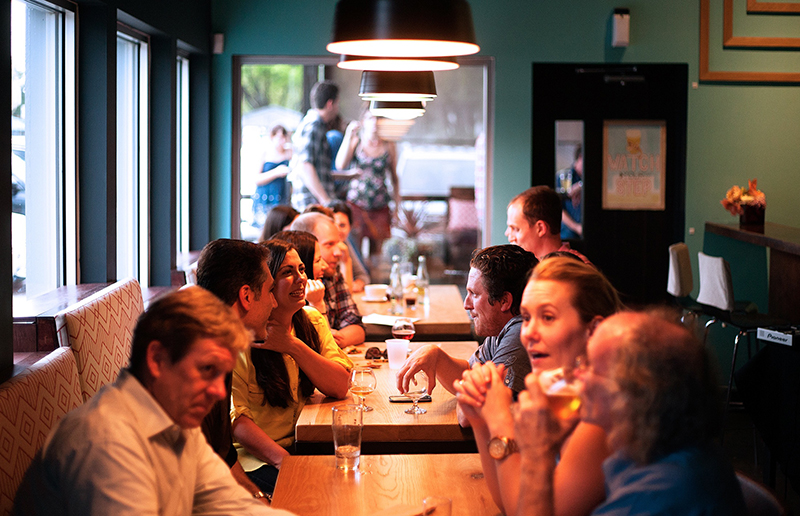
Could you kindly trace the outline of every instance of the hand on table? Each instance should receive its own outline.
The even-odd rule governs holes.
[[[363,280],[359,279],[355,279],[353,282],[351,290],[354,293],[364,292],[365,283]]]
[[[396,375],[398,391],[402,393],[407,392],[411,380],[416,373],[423,370],[428,378],[428,393],[432,392],[436,384],[436,371],[438,358],[441,351],[436,345],[425,345],[413,352],[407,359]]]
[[[331,332],[334,339],[337,344],[340,348],[344,348],[347,347],[347,342],[346,344],[345,339],[346,337],[342,334],[340,330],[335,329],[331,328]]]

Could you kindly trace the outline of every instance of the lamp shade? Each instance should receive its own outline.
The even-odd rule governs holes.
[[[425,114],[425,107],[422,101],[406,102],[370,101],[370,112],[376,116],[396,120],[411,120]]]
[[[363,100],[402,101],[425,101],[432,100],[437,96],[433,71],[409,72],[381,71],[364,71],[362,74],[359,95]]]
[[[342,55],[337,66],[342,69],[355,70],[398,71],[444,71],[457,69],[459,66],[454,57],[428,57],[406,58],[391,58],[383,57]]]
[[[336,5],[332,38],[327,47],[328,52],[341,54],[380,57],[440,57],[476,54],[480,49],[476,43],[470,6],[465,0],[339,0]]]

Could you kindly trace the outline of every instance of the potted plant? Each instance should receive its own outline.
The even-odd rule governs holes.
[[[761,229],[763,232],[766,202],[764,193],[757,189],[757,179],[748,181],[748,187],[745,189],[735,185],[728,191],[725,198],[721,202],[724,208],[728,210],[732,215],[739,215],[740,219],[740,227],[746,227],[749,229]]]

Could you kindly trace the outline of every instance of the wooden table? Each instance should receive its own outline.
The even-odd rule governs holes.
[[[366,404],[375,410],[364,413],[364,427],[362,435],[362,452],[367,453],[439,453],[470,452],[476,450],[471,429],[462,429],[457,421],[455,397],[438,384],[431,395],[433,401],[420,404],[428,413],[419,415],[404,414],[404,410],[412,405],[405,403],[390,403],[388,397],[399,394],[396,384],[396,371],[388,369],[388,363],[380,363],[381,367],[374,370],[377,381],[376,390],[366,398]],[[358,399],[354,395],[350,401],[324,397],[320,392],[316,392],[307,402],[300,415],[296,427],[296,444],[298,453],[316,453],[333,454],[331,421],[332,417],[331,407],[345,403],[356,403]],[[454,357],[467,359],[477,348],[477,341],[458,342],[424,343],[412,342],[411,350],[427,344],[438,345]],[[385,349],[385,343],[365,343],[357,348],[362,352],[358,355],[349,355],[356,365],[366,364],[363,352],[372,345]]]
[[[769,313],[794,323],[800,323],[800,297],[798,293],[800,289],[800,228],[791,227],[773,223],[765,223],[763,232],[741,228],[736,224],[719,224],[706,222],[705,231],[714,234],[768,248],[770,249],[769,266]]]
[[[452,499],[452,516],[479,516],[499,515],[499,510],[493,501],[483,476],[479,454],[439,454],[435,455],[362,455],[360,469],[367,472],[344,472],[336,469],[334,456],[290,456],[283,461],[273,497],[273,507],[289,510],[299,515],[356,516],[413,516],[420,516],[423,497],[442,496]]]
[[[430,285],[430,308],[418,306],[416,310],[406,310],[404,315],[421,319],[415,323],[416,329],[416,340],[434,341],[447,340],[463,340],[472,338],[471,321],[463,307],[463,300],[456,285]],[[389,314],[390,302],[368,302],[363,299],[364,293],[355,293],[353,297],[362,316],[375,313]],[[366,324],[367,340],[380,340],[391,338],[391,328],[387,326],[371,324]]]

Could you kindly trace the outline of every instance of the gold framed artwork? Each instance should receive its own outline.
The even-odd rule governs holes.
[[[758,0],[747,0],[747,13],[796,13],[800,14],[800,3],[796,2],[762,2]]]
[[[640,210],[661,211],[665,210],[666,148],[666,120],[605,120],[603,127],[603,175],[602,208],[606,210]]]
[[[794,72],[779,72],[731,71],[711,70],[709,54],[710,42],[710,31],[711,17],[710,8],[711,0],[700,0],[700,27],[699,80],[709,82],[738,82],[751,83],[755,82],[768,83],[800,83],[800,73]],[[725,20],[723,20],[723,38],[733,37],[732,31],[732,0],[723,0],[727,6],[723,4],[723,19],[726,10],[731,16],[729,27],[725,27]],[[797,38],[766,38],[770,39],[799,39]],[[780,5],[800,5],[800,4],[787,4],[781,3]],[[796,48],[783,46],[782,48]],[[773,43],[773,49],[777,46]],[[758,45],[762,48],[766,45]]]
[[[723,9],[723,46],[726,48],[766,48],[785,49],[800,48],[800,38],[786,37],[754,37],[734,36],[733,32],[734,14],[733,0],[724,0]],[[776,5],[792,5],[780,3]],[[753,1],[749,0],[748,4]],[[771,11],[774,13],[779,11]]]

